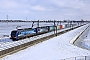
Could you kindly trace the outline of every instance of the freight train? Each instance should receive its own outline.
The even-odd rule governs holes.
[[[65,24],[65,25],[51,26],[46,26],[34,28],[27,28],[14,30],[11,32],[11,39],[14,41],[18,41],[18,40],[26,38],[35,36],[46,33],[53,31],[57,30],[55,29],[59,30],[63,28],[67,28],[72,26],[68,24]]]

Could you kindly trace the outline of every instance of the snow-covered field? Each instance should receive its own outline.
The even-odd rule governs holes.
[[[84,37],[84,40],[82,42],[82,47],[83,45],[86,49],[90,50],[90,29],[87,35],[85,39]]]
[[[74,44],[70,44],[70,41],[79,33],[83,31],[86,27],[87,26],[83,26],[81,27],[76,29],[68,32],[61,35],[48,40],[41,43],[35,45],[26,49],[10,55],[8,55],[5,57],[1,58],[1,60],[58,60],[72,57],[83,56],[90,56],[90,51],[88,50],[83,49],[73,45]]]

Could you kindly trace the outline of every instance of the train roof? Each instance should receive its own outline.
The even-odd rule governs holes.
[[[23,30],[34,29],[32,28],[24,28],[20,29],[16,29],[19,30]]]

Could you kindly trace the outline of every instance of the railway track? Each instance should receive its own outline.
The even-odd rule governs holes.
[[[15,43],[13,46],[11,45],[5,49],[0,49],[0,58],[4,57],[4,56],[12,54],[24,49],[28,48],[29,47],[42,42],[54,37],[62,34],[77,28],[83,26],[82,24],[81,26],[79,26],[71,28],[66,29],[59,32],[56,33],[58,34],[53,34],[46,36],[45,36],[41,38],[36,38],[35,40],[29,41],[30,40],[27,41],[23,40],[23,42],[19,42],[19,43],[15,45]]]

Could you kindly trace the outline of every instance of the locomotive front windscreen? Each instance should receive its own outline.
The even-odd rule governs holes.
[[[11,34],[11,36],[14,36],[15,38],[17,31],[12,31]]]

